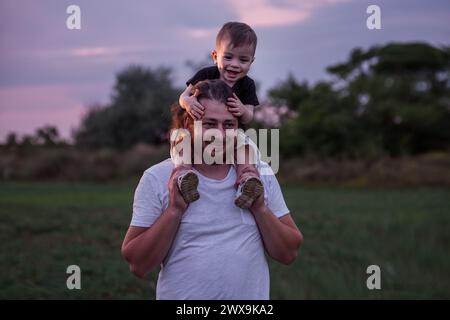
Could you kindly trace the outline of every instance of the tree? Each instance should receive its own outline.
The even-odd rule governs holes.
[[[331,66],[326,70],[335,77],[333,81],[321,82],[310,88],[306,84],[300,85],[291,77],[281,85],[270,91],[271,98],[276,101],[282,101],[299,111],[298,117],[285,122],[281,131],[281,151],[287,155],[300,154],[313,154],[324,156],[360,157],[387,154],[394,156],[423,153],[433,150],[450,150],[450,48],[438,48],[422,43],[413,43],[405,44],[393,43],[383,46],[375,46],[365,51],[361,49],[354,49],[346,62]]]
[[[305,101],[309,96],[310,91],[307,82],[298,83],[294,76],[290,73],[287,78],[287,79],[268,91],[268,95],[271,100],[274,104],[279,106],[286,105],[289,109],[293,111],[297,111],[303,101]]]
[[[160,68],[154,69],[137,66],[131,66],[117,74],[115,83],[111,97],[111,103],[105,106],[95,105],[82,120],[80,128],[74,131],[76,144],[80,146],[91,147],[105,146],[123,149],[128,148],[139,142],[154,144],[162,143],[166,139],[166,135],[170,125],[170,105],[176,101],[180,90],[172,86],[171,70],[167,68]]]
[[[18,141],[17,134],[14,132],[9,132],[7,136],[5,145],[6,145],[7,148],[13,148],[17,146],[18,145]]]
[[[59,133],[57,128],[53,126],[45,126],[37,129],[35,133],[35,139],[37,144],[47,146],[54,146],[60,143]]]

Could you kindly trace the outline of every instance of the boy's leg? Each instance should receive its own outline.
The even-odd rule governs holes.
[[[186,168],[187,169],[181,172],[177,179],[179,189],[182,196],[186,203],[190,203],[198,200],[200,196],[197,187],[198,189],[199,180],[197,175],[192,169]]]
[[[181,131],[171,136],[171,146],[170,153],[172,161],[175,167],[183,167],[183,168],[177,178],[178,187],[182,196],[186,203],[190,203],[198,200],[200,196],[198,192],[198,186],[199,180],[197,175],[192,169],[192,164],[183,157],[183,149],[181,148],[183,139],[186,138],[191,138],[182,132],[184,131]]]
[[[247,141],[243,146],[239,147],[239,143],[235,154],[237,159],[236,163],[237,179],[237,185],[238,187],[235,200],[235,205],[243,209],[248,209],[258,197],[262,195],[264,191],[264,188],[255,165],[257,161],[257,153],[256,151]]]

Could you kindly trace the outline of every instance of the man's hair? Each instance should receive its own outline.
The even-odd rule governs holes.
[[[193,95],[198,89],[197,100],[208,99],[218,101],[227,104],[228,98],[233,97],[233,92],[230,86],[229,86],[223,81],[219,79],[213,79],[211,80],[200,81],[195,85],[193,86],[192,93]]]
[[[230,39],[230,43],[233,47],[237,47],[245,45],[252,45],[255,53],[256,49],[257,43],[257,38],[256,34],[252,28],[245,23],[237,22],[226,22],[222,27],[218,33],[216,39],[216,48],[218,47],[223,39],[227,37]]]
[[[223,81],[219,79],[200,81],[195,84],[192,89],[191,94],[194,94],[198,89],[197,98],[198,101],[206,99],[217,101],[226,104],[228,100],[228,98],[233,97],[233,92],[231,88]],[[193,124],[193,120],[188,114],[185,109],[181,108],[178,104],[174,104],[171,109],[172,117],[172,121],[171,130],[175,129],[184,128],[184,124],[187,118],[190,124]]]

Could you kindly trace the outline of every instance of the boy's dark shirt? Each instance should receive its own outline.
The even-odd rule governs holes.
[[[233,91],[238,97],[244,105],[251,105],[255,106],[260,105],[256,93],[256,89],[254,81],[250,77],[246,76],[236,82],[232,88]],[[198,82],[204,80],[220,79],[220,73],[217,66],[212,66],[210,67],[206,67],[200,70],[190,79],[186,83],[187,87],[191,84],[194,85]]]

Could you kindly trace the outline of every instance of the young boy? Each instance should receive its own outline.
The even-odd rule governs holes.
[[[194,85],[200,80],[221,79],[233,89],[234,97],[228,99],[228,110],[237,117],[243,125],[248,124],[253,119],[254,107],[259,105],[254,81],[247,75],[253,62],[258,38],[252,28],[243,23],[235,22],[229,22],[223,25],[216,38],[216,46],[211,56],[216,66],[204,68],[197,72],[192,78],[187,81],[187,88],[181,95],[179,99],[180,106],[192,117],[196,120],[202,120],[204,107],[200,104],[192,90]],[[251,149],[247,143],[244,147],[237,151],[245,154],[245,163],[236,163],[238,190],[236,196],[235,203],[238,207],[246,209],[263,193],[263,187],[255,166],[249,163]],[[184,198],[188,203],[197,200],[199,196],[197,190],[198,178],[193,170],[188,170],[179,177],[179,188]]]

